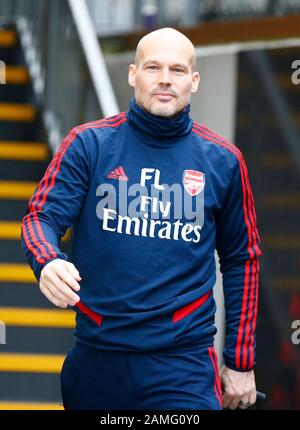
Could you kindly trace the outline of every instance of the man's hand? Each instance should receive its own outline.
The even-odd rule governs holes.
[[[256,388],[254,371],[252,370],[248,372],[239,372],[226,367],[227,366],[223,365],[220,371],[220,375],[221,379],[222,387],[224,391],[223,398],[223,408],[236,409],[239,405],[239,408],[244,409],[252,405],[256,402]]]
[[[61,259],[55,259],[47,264],[42,270],[41,273],[39,285],[41,291],[46,297],[50,301],[55,305],[62,308],[67,308],[68,305],[73,306],[81,299],[74,291],[79,291],[80,287],[78,282],[81,278],[78,271],[73,264]]]

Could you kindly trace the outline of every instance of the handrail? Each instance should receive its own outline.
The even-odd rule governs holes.
[[[109,75],[108,74],[101,48],[100,44],[97,39],[97,37],[86,2],[86,0],[68,0],[73,17],[87,62],[95,89],[98,100],[103,112],[104,116],[108,116],[118,113],[119,109]]]

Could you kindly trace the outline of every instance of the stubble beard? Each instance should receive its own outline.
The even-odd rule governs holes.
[[[151,102],[149,106],[144,106],[144,110],[145,109],[152,114],[158,116],[166,118],[172,117],[178,113],[177,106],[172,105],[167,102],[165,104],[162,102],[160,103],[152,103]]]

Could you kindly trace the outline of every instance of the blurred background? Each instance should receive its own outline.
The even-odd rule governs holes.
[[[65,356],[73,344],[74,311],[55,308],[41,294],[34,276],[25,260],[20,247],[20,226],[29,199],[64,136],[73,126],[125,110],[133,93],[127,82],[128,65],[134,60],[134,50],[140,38],[153,29],[169,26],[179,29],[195,43],[198,67],[201,77],[199,92],[192,97],[192,117],[233,141],[242,151],[246,160],[253,191],[262,246],[257,342],[257,363],[256,372],[257,388],[268,394],[266,409],[300,409],[300,335],[294,335],[300,316],[300,0],[31,0],[0,0],[0,321],[0,409],[61,409],[59,373]],[[63,239],[61,248],[69,254],[73,233],[69,231]],[[221,305],[217,320],[220,327],[218,342],[219,359],[223,337]]]

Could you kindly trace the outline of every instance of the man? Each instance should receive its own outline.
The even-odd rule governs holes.
[[[200,79],[195,67],[195,50],[189,39],[175,29],[165,28],[153,32],[142,38],[137,47],[135,62],[129,69],[129,83],[136,91],[128,111],[112,117],[75,127],[64,140],[31,199],[22,224],[22,241],[25,254],[38,280],[41,291],[55,305],[65,309],[69,304],[76,312],[76,344],[66,357],[61,376],[63,402],[66,409],[213,409],[246,407],[256,402],[254,370],[259,263],[260,252],[254,204],[245,163],[241,153],[235,146],[206,127],[192,121],[189,115],[191,94],[197,91]],[[217,357],[213,346],[215,303],[211,292],[216,280],[214,255],[215,247],[219,255],[224,287],[226,314],[226,343],[224,353],[225,364],[219,375]],[[60,239],[71,224],[74,230],[73,252],[70,259],[59,250]]]

